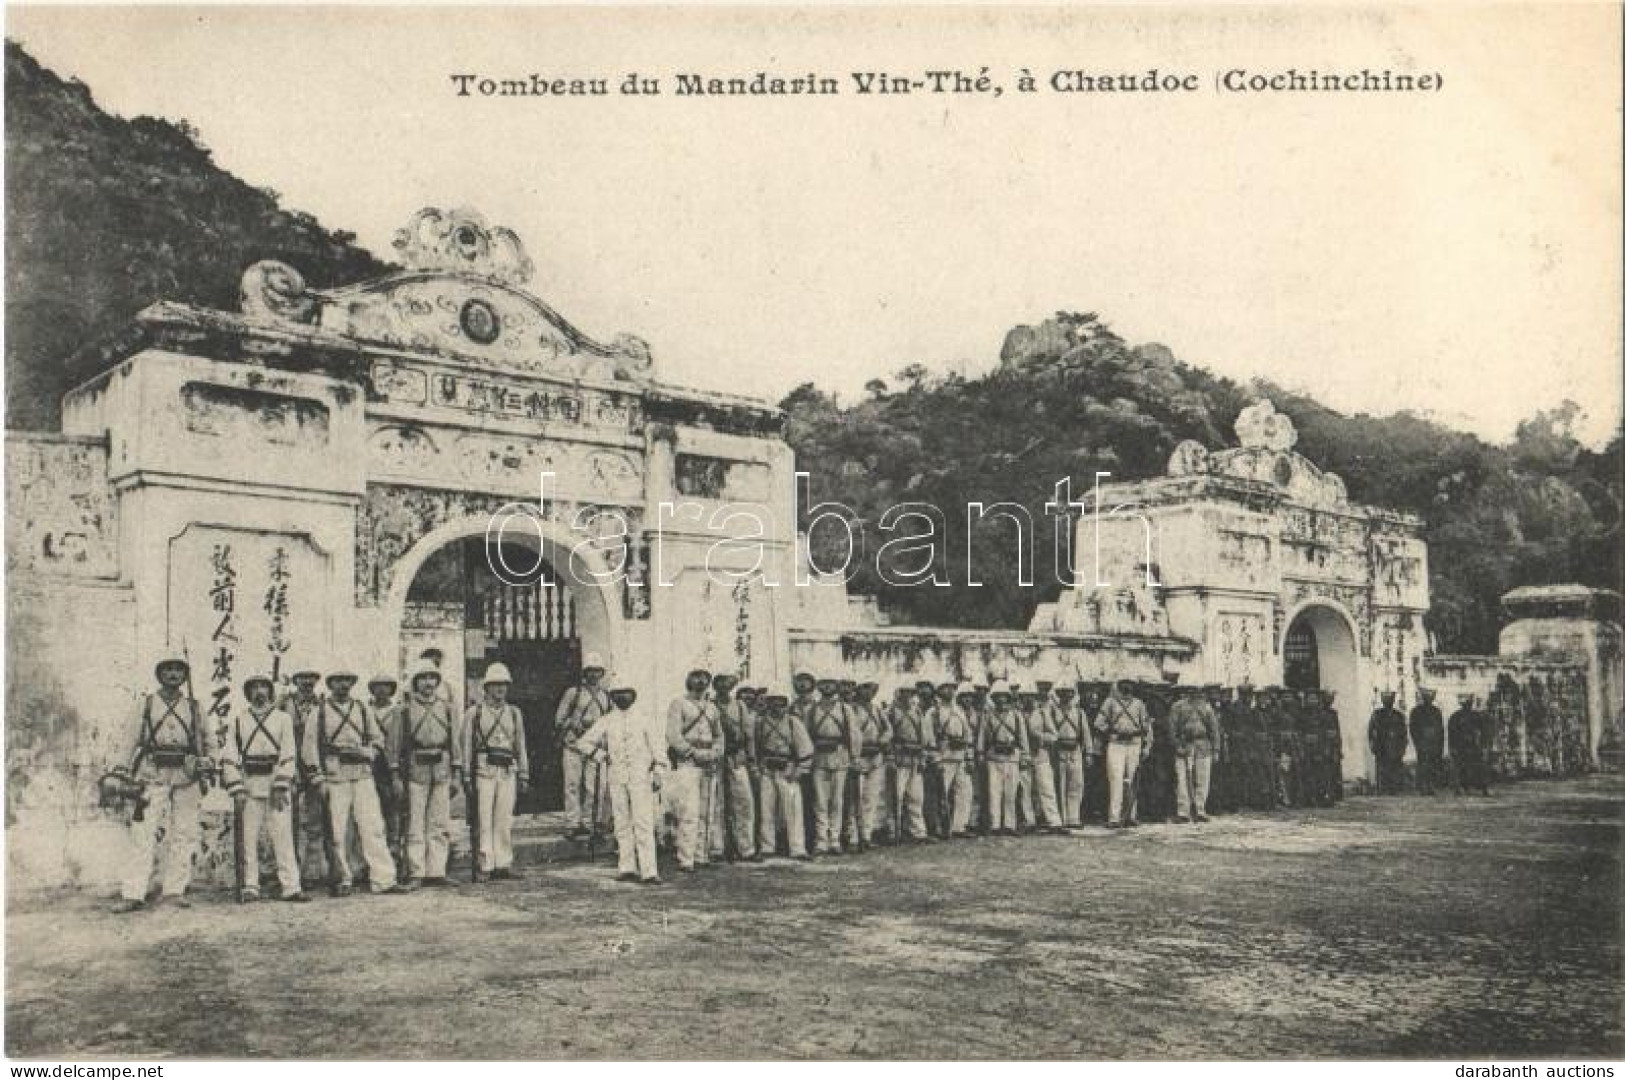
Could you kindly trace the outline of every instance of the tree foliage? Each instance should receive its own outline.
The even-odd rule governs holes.
[[[1303,454],[1345,478],[1352,499],[1419,513],[1430,545],[1434,631],[1446,651],[1494,651],[1500,594],[1516,584],[1570,581],[1620,588],[1621,439],[1593,452],[1573,436],[1574,403],[1530,417],[1508,446],[1495,446],[1411,414],[1345,416],[1267,382],[1248,388],[1181,363],[1162,345],[1129,345],[1094,312],[1061,312],[1035,326],[1018,326],[1007,335],[999,367],[984,377],[938,376],[917,360],[867,382],[865,399],[846,406],[808,382],[783,399],[799,467],[812,475],[812,501],[836,500],[854,508],[864,548],[852,586],[910,622],[983,627],[1023,627],[1037,603],[1057,595],[1051,520],[1043,511],[1059,479],[1070,478],[1075,498],[1090,489],[1099,470],[1119,481],[1159,475],[1177,442],[1191,437],[1211,447],[1227,446],[1236,415],[1255,397],[1268,394],[1297,424]],[[276,191],[251,186],[217,167],[190,124],[147,117],[119,119],[98,108],[85,85],[56,77],[11,41],[6,42],[6,306],[7,426],[54,429],[63,392],[95,374],[74,352],[161,298],[232,309],[242,269],[265,257],[290,261],[316,286],[359,280],[389,269],[344,232],[327,230],[308,214],[282,209]],[[947,587],[897,588],[875,575],[880,515],[891,505],[913,501],[942,508]],[[1015,529],[997,518],[980,523],[967,551],[967,505],[1019,502],[1038,526],[1034,587],[1017,584]],[[838,529],[819,529],[813,543],[821,565],[837,564],[844,545]]]
[[[1530,418],[1508,446],[1497,446],[1413,414],[1343,416],[1308,397],[1265,382],[1246,387],[1180,362],[1162,345],[1129,345],[1094,313],[1062,312],[1035,326],[1018,326],[1007,334],[999,367],[981,378],[933,377],[917,362],[868,385],[866,399],[845,406],[809,382],[783,399],[799,469],[811,475],[813,501],[835,500],[853,507],[865,551],[850,586],[857,593],[873,595],[900,621],[980,627],[1023,627],[1037,604],[1060,592],[1053,561],[1053,519],[1044,514],[1058,480],[1069,477],[1075,498],[1091,489],[1096,470],[1114,474],[1109,483],[1162,475],[1173,447],[1188,438],[1214,448],[1233,444],[1232,427],[1242,407],[1266,395],[1297,424],[1301,453],[1344,478],[1353,500],[1414,512],[1424,520],[1432,573],[1432,629],[1444,651],[1495,651],[1501,593],[1518,584],[1570,581],[1620,588],[1620,438],[1598,453],[1582,446],[1571,431],[1579,409],[1571,403]],[[892,534],[878,528],[886,507],[909,499],[930,503],[944,511],[949,589],[891,585],[877,573],[874,555]],[[1035,585],[1023,588],[1016,581],[1017,545],[1014,527],[991,519],[977,523],[967,548],[967,504],[1011,499],[1025,506],[1037,526]],[[838,530],[822,529],[812,537],[815,558],[825,567],[839,565],[845,542]],[[975,590],[965,587],[970,575],[984,582]]]
[[[126,323],[136,313],[159,298],[234,310],[241,273],[256,260],[275,257],[294,263],[314,286],[351,281],[380,273],[386,266],[355,244],[353,234],[325,230],[311,215],[283,210],[275,191],[252,187],[216,166],[191,125],[151,117],[119,118],[100,109],[84,84],[55,76],[9,39],[5,45],[6,81],[6,423],[13,428],[55,429],[63,393],[98,373],[90,359],[74,360],[77,349]]]

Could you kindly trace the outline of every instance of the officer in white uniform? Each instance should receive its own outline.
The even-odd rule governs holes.
[[[580,751],[599,759],[592,764],[602,765],[612,804],[618,859],[618,880],[653,885],[662,884],[658,871],[655,839],[654,796],[661,788],[666,768],[666,749],[652,728],[644,711],[634,709],[637,694],[633,688],[621,686],[609,691],[610,711],[602,715],[576,742]]]

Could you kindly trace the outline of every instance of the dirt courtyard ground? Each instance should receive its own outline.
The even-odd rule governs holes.
[[[618,885],[604,862],[532,870],[529,879],[454,892],[240,907],[206,896],[194,908],[112,917],[102,900],[81,895],[11,907],[7,921],[7,1051],[25,1057],[440,1058],[1033,1058],[1618,1057],[1625,1055],[1621,979],[1621,780],[1511,785],[1492,798],[1359,798],[1330,811],[1240,817],[1065,838],[989,839],[799,864],[784,862],[685,876],[662,890]]]

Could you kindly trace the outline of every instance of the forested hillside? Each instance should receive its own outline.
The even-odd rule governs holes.
[[[1572,438],[1573,406],[1531,417],[1509,446],[1497,446],[1413,415],[1345,416],[1273,385],[1242,386],[1181,363],[1165,347],[1125,343],[1095,314],[1063,314],[1009,332],[999,367],[983,377],[937,376],[919,362],[871,383],[864,400],[842,403],[809,382],[786,397],[790,440],[814,484],[813,497],[847,502],[865,519],[868,553],[852,588],[875,595],[902,621],[970,626],[1024,627],[1035,604],[1056,593],[1047,544],[1039,545],[1037,587],[1015,587],[1012,530],[994,523],[979,529],[970,558],[984,588],[890,588],[874,574],[873,555],[886,538],[875,527],[884,508],[900,501],[932,502],[948,515],[949,574],[959,584],[966,575],[964,506],[970,501],[1020,500],[1041,524],[1057,479],[1070,475],[1075,496],[1088,490],[1098,469],[1124,480],[1160,474],[1177,442],[1192,437],[1214,448],[1230,444],[1235,416],[1253,397],[1267,393],[1295,421],[1303,454],[1345,478],[1352,499],[1410,510],[1424,517],[1431,550],[1434,631],[1446,651],[1494,651],[1500,593],[1516,584],[1567,581],[1620,587],[1621,457],[1618,437],[1600,454]],[[61,79],[6,42],[6,419],[10,428],[55,429],[61,394],[97,372],[73,365],[73,352],[159,298],[233,308],[242,269],[261,258],[286,259],[316,287],[362,279],[386,269],[347,232],[327,230],[309,215],[282,209],[276,193],[250,185],[219,168],[183,120],[113,117],[99,108],[84,85]]]
[[[1190,437],[1215,448],[1234,444],[1232,425],[1243,406],[1265,394],[1297,424],[1299,452],[1345,479],[1351,499],[1412,511],[1423,518],[1430,547],[1433,609],[1429,624],[1445,651],[1494,651],[1499,623],[1498,597],[1516,584],[1570,581],[1619,588],[1621,461],[1618,436],[1600,454],[1586,449],[1572,436],[1573,404],[1529,418],[1510,445],[1501,447],[1404,412],[1384,417],[1345,416],[1267,382],[1245,387],[1179,362],[1165,347],[1125,343],[1095,314],[1062,313],[1036,326],[1018,326],[1008,334],[999,367],[983,378],[937,377],[917,363],[869,384],[867,399],[843,405],[808,382],[784,399],[799,466],[812,475],[813,499],[845,501],[863,521],[868,558],[859,564],[853,590],[875,595],[901,621],[972,626],[1023,626],[1037,603],[1057,594],[1044,507],[1060,478],[1070,476],[1075,498],[1090,489],[1096,470],[1110,471],[1114,482],[1162,474],[1174,446]],[[1034,588],[1016,585],[1014,529],[991,519],[976,528],[968,563],[984,586],[975,590],[888,586],[875,572],[875,554],[890,535],[876,527],[886,507],[905,501],[929,502],[946,514],[950,579],[958,585],[966,578],[966,504],[1002,499],[1023,502],[1040,527]],[[840,532],[814,534],[825,565],[839,564]]]
[[[5,289],[6,423],[12,428],[49,429],[56,427],[62,393],[97,372],[76,367],[70,359],[77,348],[116,327],[160,297],[234,309],[243,268],[262,258],[277,257],[295,264],[315,287],[377,274],[384,265],[354,244],[354,234],[326,230],[310,215],[281,209],[276,192],[252,186],[219,168],[184,121],[114,117],[98,107],[86,85],[58,78],[10,40],[5,43],[6,235]]]

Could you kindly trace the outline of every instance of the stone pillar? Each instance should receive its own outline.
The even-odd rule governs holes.
[[[1621,714],[1625,688],[1625,635],[1620,622],[1621,597],[1617,592],[1577,585],[1522,586],[1502,596],[1502,610],[1511,621],[1501,630],[1498,644],[1501,656],[1545,660],[1566,659],[1583,665],[1586,677],[1586,703],[1589,753],[1594,767],[1602,763],[1598,753],[1605,741],[1618,744],[1625,733],[1625,720]]]

